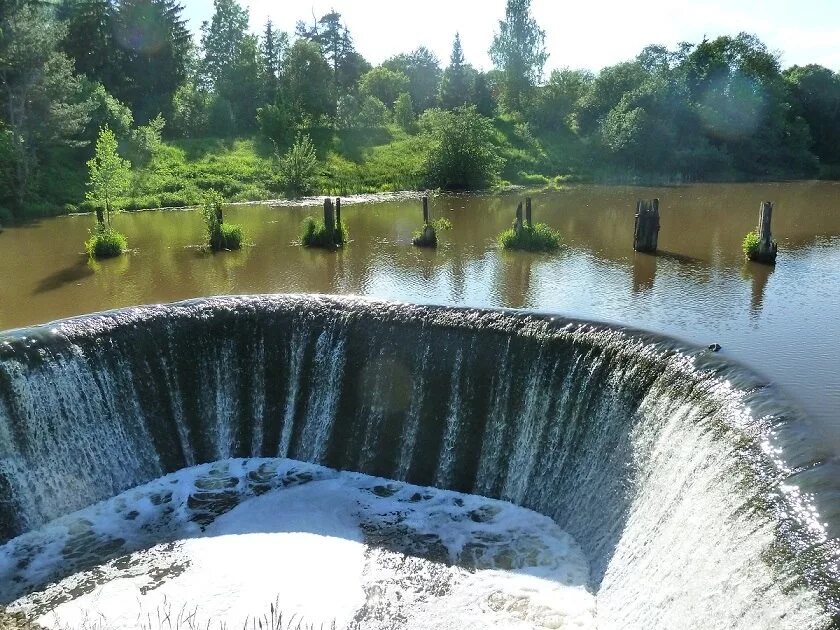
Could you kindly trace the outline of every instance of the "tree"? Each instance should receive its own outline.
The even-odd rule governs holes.
[[[85,198],[105,208],[105,221],[109,229],[111,225],[111,214],[116,198],[124,194],[128,187],[130,175],[131,164],[120,156],[117,151],[118,143],[115,134],[106,126],[101,129],[96,144],[96,153],[87,163],[89,174],[88,190]],[[104,223],[98,212],[99,224]]]
[[[382,66],[392,71],[404,74],[409,80],[408,92],[417,111],[421,112],[436,105],[438,100],[442,73],[439,60],[431,51],[424,47],[420,47],[409,54],[401,54],[393,57],[384,62]]]
[[[11,159],[4,164],[6,172],[4,178],[9,184],[10,190],[7,194],[16,211],[20,212],[31,189],[40,154],[45,147],[59,145],[77,146],[83,143],[81,136],[93,106],[87,99],[79,78],[73,74],[73,62],[57,49],[65,33],[65,28],[54,20],[49,9],[38,4],[20,2],[18,8],[8,7],[0,16],[0,104],[7,129],[7,148]]]
[[[282,80],[282,104],[294,125],[298,125],[316,122],[323,118],[334,114],[334,103],[330,86],[331,69],[323,57],[318,44],[299,38],[291,47],[284,64],[285,69]]]
[[[589,90],[595,77],[588,71],[563,69],[553,71],[547,83],[536,90],[528,114],[528,120],[539,129],[560,132],[570,132],[577,122],[573,119],[579,103]]]
[[[410,94],[404,92],[396,99],[394,106],[394,120],[401,128],[407,131],[411,131],[414,127],[415,123],[415,116],[412,102]]]
[[[444,72],[440,88],[440,102],[444,109],[454,109],[469,103],[472,88],[472,81],[470,81],[470,71],[464,62],[464,56],[460,36],[457,32],[454,41],[449,65]]]
[[[187,78],[188,63],[193,44],[191,34],[182,15],[183,7],[174,0],[118,0],[112,22],[115,45],[108,54],[113,67],[106,69],[105,75],[100,78],[106,88],[122,101],[130,105],[137,121],[144,124],[160,113],[167,117],[171,116],[172,96]]]
[[[477,73],[474,81],[470,98],[470,102],[475,105],[478,113],[483,116],[492,118],[495,114],[496,108],[496,104],[486,74],[482,72]]]
[[[292,146],[284,155],[280,156],[276,150],[275,154],[278,165],[280,182],[288,196],[298,196],[312,193],[317,183],[318,169],[318,161],[314,145],[308,135],[299,135]]]
[[[264,81],[264,97],[267,102],[273,102],[279,89],[283,58],[285,57],[289,44],[287,33],[279,31],[273,27],[272,22],[269,18],[265,26],[263,38],[260,43],[260,59]]]
[[[359,88],[362,95],[368,96],[372,96],[389,106],[392,106],[400,93],[405,92],[408,88],[408,78],[402,73],[389,70],[381,66],[368,71],[360,80]]]
[[[809,126],[813,142],[812,147],[815,154],[822,162],[829,164],[840,164],[840,76],[829,69],[818,65],[813,64],[805,66],[793,66],[782,74],[790,87],[795,113],[802,116]]]
[[[499,22],[499,31],[495,35],[490,51],[491,58],[496,67],[502,72],[502,101],[509,111],[521,111],[532,89],[541,80],[544,67],[548,57],[544,43],[546,34],[539,27],[530,13],[531,0],[507,0],[505,20]]]
[[[112,0],[63,0],[57,10],[58,19],[66,24],[66,33],[61,44],[61,50],[74,61],[76,71],[85,75],[93,81],[101,83],[106,86],[112,86],[120,80],[116,57],[123,53],[115,41],[113,28],[115,4]]]
[[[211,110],[211,119],[220,125],[214,131],[223,134],[229,118],[233,133],[252,130],[256,123],[256,111],[260,94],[262,73],[257,38],[248,33],[248,11],[244,9],[234,0],[214,0],[214,13],[211,22],[202,24],[202,46],[204,53],[202,68],[203,84],[210,90],[216,93],[215,113]]]
[[[431,109],[421,116],[420,123],[426,145],[429,151],[426,164],[426,183],[431,187],[453,190],[474,190],[488,187],[497,179],[502,162],[493,143],[494,129],[490,120],[478,114],[474,106],[470,105],[450,111]]]

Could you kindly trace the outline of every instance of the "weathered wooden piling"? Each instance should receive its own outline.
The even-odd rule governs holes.
[[[525,210],[525,220],[528,227],[533,227],[532,222],[532,202],[530,197],[526,197]]]
[[[341,202],[340,197],[337,197],[335,201],[335,223],[336,227],[341,226]]]
[[[766,201],[761,203],[759,215],[758,231],[759,243],[758,248],[754,255],[751,259],[757,262],[768,264],[775,264],[778,250],[777,242],[772,238],[771,225],[773,206],[772,202]]]
[[[641,252],[656,252],[658,243],[658,235],[660,228],[659,199],[654,199],[651,201],[638,201],[635,217],[634,236],[634,250]]]
[[[436,247],[437,243],[436,231],[430,221],[428,202],[428,196],[424,195],[421,199],[422,204],[423,222],[423,229],[420,235],[413,239],[413,245],[420,247]]]
[[[220,202],[218,205],[217,203],[215,210],[217,222],[220,225],[222,225],[224,221],[223,220],[223,214],[222,205]]]
[[[105,222],[103,209],[100,207],[96,207],[95,211],[96,213],[97,222],[99,226],[104,226]]]
[[[515,232],[518,233],[522,230],[523,224],[523,205],[520,201],[516,210],[516,217],[514,227]]]
[[[327,235],[327,238],[330,243],[335,244],[335,212],[332,200],[329,198],[324,199],[324,223]]]

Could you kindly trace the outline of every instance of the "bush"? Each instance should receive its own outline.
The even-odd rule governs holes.
[[[298,196],[312,193],[316,187],[318,172],[318,161],[314,145],[308,135],[298,136],[293,145],[286,154],[278,158],[281,185],[289,196]]]
[[[341,246],[347,242],[348,229],[346,224],[343,220],[337,226],[332,238],[329,233],[323,220],[318,220],[312,217],[307,217],[303,222],[302,227],[301,244],[306,247],[318,247],[331,249],[336,247]]]
[[[124,235],[109,227],[102,225],[98,225],[96,229],[92,231],[91,236],[85,243],[85,248],[89,256],[96,259],[110,258],[121,255],[127,248],[127,240]]]
[[[754,260],[758,255],[760,244],[760,239],[758,233],[755,231],[751,231],[744,237],[742,244],[742,248],[746,258],[749,260]]]
[[[493,142],[494,130],[490,120],[478,114],[474,106],[464,106],[451,111],[429,110],[423,114],[420,121],[424,140],[427,144],[426,177],[428,186],[449,190],[473,190],[486,188],[495,182],[498,177],[502,161]]]
[[[214,190],[210,190],[203,201],[202,211],[206,229],[208,246],[214,251],[240,249],[244,240],[243,230],[240,225],[223,223],[222,207],[224,200],[220,193]]]
[[[531,227],[524,224],[518,232],[513,227],[499,234],[498,244],[505,249],[532,251],[553,251],[559,248],[561,239],[560,234],[545,224],[539,223]]]

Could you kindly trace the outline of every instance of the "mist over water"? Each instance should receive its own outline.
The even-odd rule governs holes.
[[[821,628],[837,621],[837,471],[802,415],[761,378],[713,354],[658,337],[606,326],[523,313],[423,307],[348,299],[278,296],[214,299],[96,315],[6,335],[0,342],[0,528],[8,550],[48,522],[190,465],[239,457],[287,457],[421,485],[432,485],[506,500],[549,517],[576,541],[589,564],[588,590],[596,597],[598,627]],[[96,549],[94,541],[82,534],[82,543]]]

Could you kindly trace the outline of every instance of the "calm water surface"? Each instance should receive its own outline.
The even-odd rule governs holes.
[[[252,245],[239,252],[212,254],[200,250],[204,230],[199,210],[118,214],[114,224],[127,235],[133,252],[116,260],[91,264],[82,253],[82,244],[94,220],[89,216],[61,217],[0,233],[0,330],[110,308],[225,293],[312,292],[357,294],[417,302],[534,309],[623,324],[671,335],[699,344],[721,343],[723,352],[771,378],[804,407],[832,440],[840,439],[840,183],[797,183],[750,185],[704,185],[650,189],[588,186],[534,196],[535,220],[547,222],[564,233],[564,247],[555,255],[504,253],[495,244],[495,234],[510,225],[517,199],[515,195],[458,197],[442,196],[431,200],[432,214],[449,218],[454,225],[435,252],[411,247],[412,232],[419,227],[421,216],[418,200],[347,204],[341,208],[353,242],[338,253],[302,249],[295,243],[303,217],[320,213],[317,207],[238,206],[226,209],[226,220],[242,223]],[[781,249],[776,269],[743,262],[740,241],[757,221],[759,202],[765,199],[776,202],[773,230]],[[633,210],[636,198],[661,198],[662,222],[658,256],[635,254],[632,248]]]

